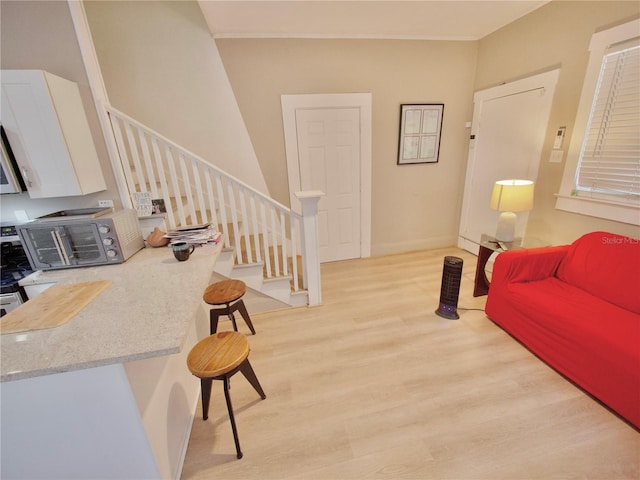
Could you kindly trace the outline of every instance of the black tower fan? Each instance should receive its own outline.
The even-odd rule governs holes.
[[[441,289],[439,306],[435,313],[442,317],[449,319],[459,319],[457,308],[463,263],[462,258],[451,256],[444,256],[444,262]]]

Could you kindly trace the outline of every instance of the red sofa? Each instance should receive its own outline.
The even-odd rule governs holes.
[[[522,343],[542,360],[640,429],[640,240],[605,232],[593,232],[583,236],[570,245],[500,252],[495,261],[485,311],[489,318]]]

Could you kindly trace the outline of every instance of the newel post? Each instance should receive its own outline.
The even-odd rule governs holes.
[[[302,221],[302,233],[305,249],[303,271],[306,277],[309,306],[315,306],[321,304],[321,280],[319,246],[318,217],[318,202],[324,193],[320,191],[307,191],[294,193],[301,203]]]

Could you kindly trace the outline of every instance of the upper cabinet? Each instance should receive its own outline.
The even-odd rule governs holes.
[[[105,190],[106,186],[79,92],[77,84],[41,70],[2,70],[1,77],[2,94],[0,107],[0,118],[31,198],[46,198],[83,195]]]

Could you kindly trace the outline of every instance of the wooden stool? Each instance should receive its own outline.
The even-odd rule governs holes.
[[[230,379],[236,372],[240,371],[259,394],[262,399],[267,398],[249,362],[248,357],[250,349],[249,344],[245,336],[236,332],[221,332],[203,339],[194,346],[187,357],[187,366],[193,375],[201,379],[203,420],[207,420],[211,393],[212,380],[222,380],[224,385],[224,392],[233,433],[238,459],[242,457],[232,405],[229,392],[230,386]]]
[[[239,311],[254,336],[256,333],[244,303],[241,297],[246,293],[246,286],[244,282],[239,280],[225,280],[209,285],[205,290],[203,297],[204,302],[211,305],[224,305],[224,307],[210,310],[210,334],[216,334],[219,317],[221,315],[227,315],[233,324],[234,331],[238,331],[236,321],[233,312]]]

